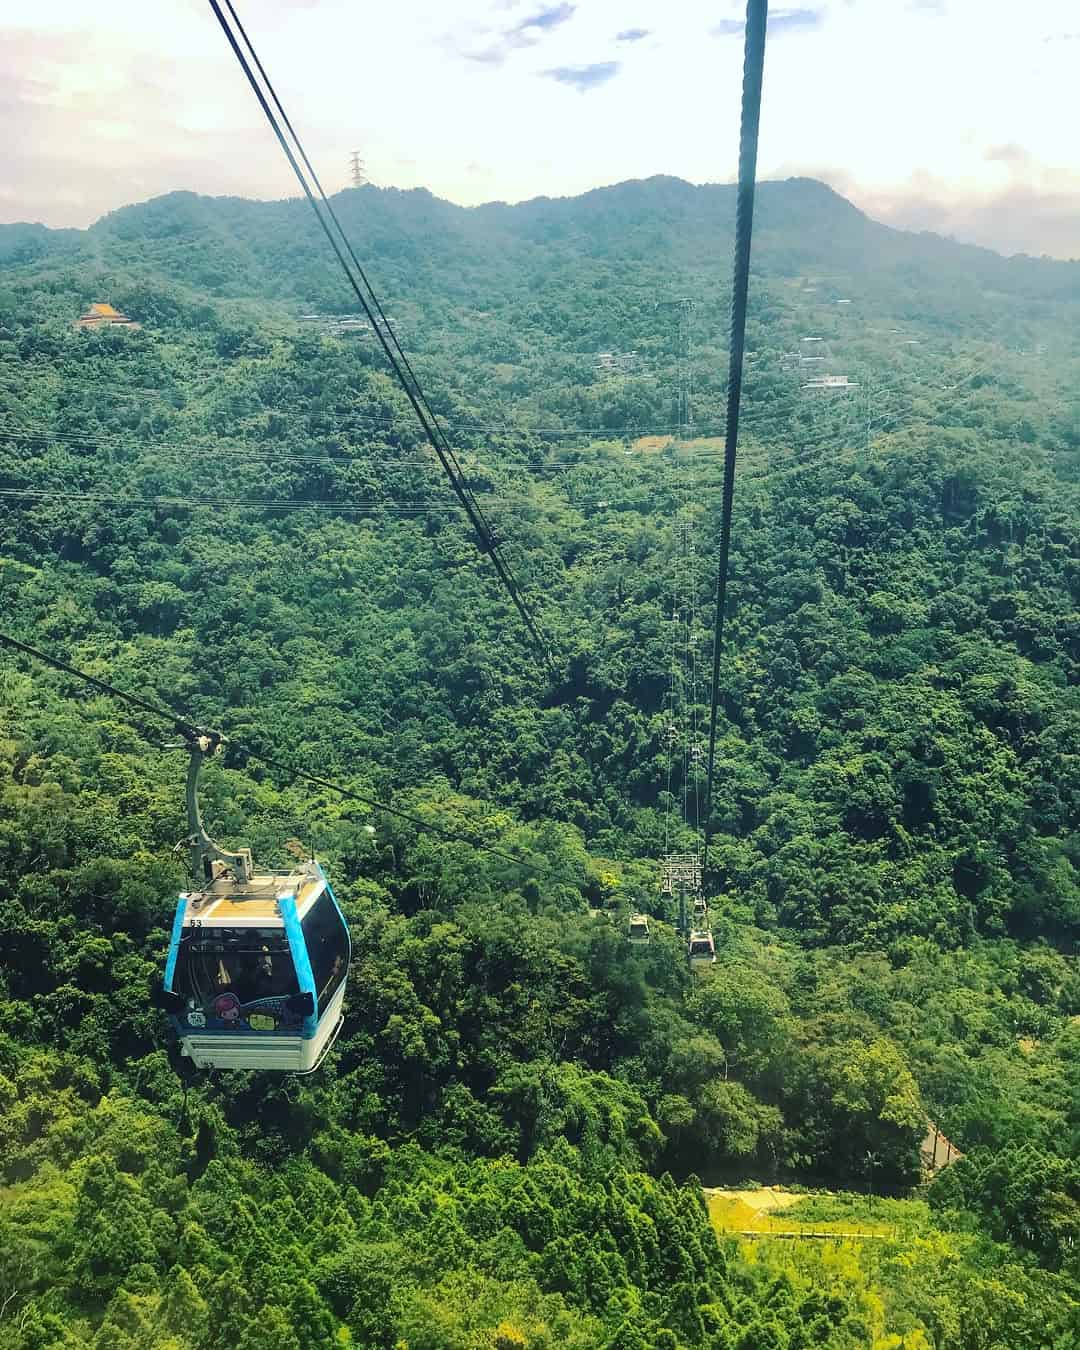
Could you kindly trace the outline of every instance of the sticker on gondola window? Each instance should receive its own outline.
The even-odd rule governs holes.
[[[187,1021],[191,1026],[199,1028],[205,1027],[206,1021],[205,1013],[199,1009],[192,1009],[187,1012]]]
[[[227,1023],[240,1021],[241,1016],[241,1008],[239,1000],[233,992],[226,992],[214,999],[213,1010],[216,1016]]]

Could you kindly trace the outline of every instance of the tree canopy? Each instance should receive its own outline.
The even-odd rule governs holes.
[[[1064,1348],[1077,1342],[1080,845],[1080,529],[1074,389],[1078,269],[884,230],[820,185],[796,181],[762,187],[718,742],[710,903],[718,964],[693,976],[657,883],[660,854],[695,847],[704,821],[669,809],[702,798],[704,767],[667,737],[672,577],[692,530],[696,636],[704,653],[718,532],[725,291],[733,192],[653,179],[568,200],[460,210],[421,193],[346,192],[340,209],[558,658],[554,679],[538,665],[371,342],[339,322],[344,305],[298,204],[169,197],[123,209],[84,232],[0,226],[0,573],[5,630],[131,692],[179,705],[232,740],[204,774],[204,814],[214,837],[278,864],[297,840],[322,858],[349,923],[354,951],[343,1034],[317,1078],[190,1074],[149,1001],[182,876],[184,760],[161,727],[58,673],[0,658],[0,1348],[496,1347]],[[962,1151],[871,1251],[741,1243],[712,1227],[700,1184],[754,1179],[909,1198],[921,1184],[919,1147],[932,1123]],[[694,291],[695,428],[672,434],[676,337],[655,285]],[[807,394],[799,345],[809,328],[860,381],[856,393]],[[275,774],[239,747],[292,762],[412,816],[404,820]],[[82,307],[105,297],[142,327],[74,331]],[[628,913],[650,913],[649,946],[625,942]],[[688,695],[703,726],[708,693],[701,677]]]

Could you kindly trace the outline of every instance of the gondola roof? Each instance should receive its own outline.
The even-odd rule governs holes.
[[[189,893],[185,898],[188,903],[185,926],[196,922],[203,926],[236,928],[247,926],[270,927],[281,926],[283,922],[278,902],[287,896],[295,899],[298,917],[302,918],[311,905],[326,888],[326,879],[315,865],[310,864],[293,872],[256,875],[246,882],[239,882],[228,876],[220,876],[196,892]]]

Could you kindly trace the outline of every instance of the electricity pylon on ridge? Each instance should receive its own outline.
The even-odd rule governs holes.
[[[368,181],[365,164],[358,151],[354,150],[350,157],[350,169],[352,186],[358,188],[364,186]]]

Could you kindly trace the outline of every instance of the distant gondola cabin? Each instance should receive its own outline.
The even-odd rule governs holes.
[[[648,944],[650,940],[650,934],[648,918],[645,914],[632,914],[629,921],[628,938],[630,943],[640,945]]]
[[[691,968],[710,966],[716,962],[715,945],[711,932],[695,930],[690,933],[688,944],[688,960]]]
[[[309,1072],[318,1067],[340,1029],[350,948],[348,928],[320,866],[311,861],[293,873],[257,874],[238,882],[223,868],[200,891],[182,895],[176,909],[164,980],[163,999],[184,1053],[199,1067]]]

